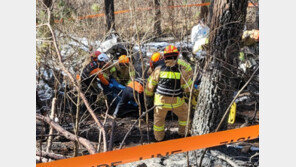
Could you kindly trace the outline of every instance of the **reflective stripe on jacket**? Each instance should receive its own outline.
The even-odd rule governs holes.
[[[181,74],[178,68],[178,67],[177,63],[175,66],[171,67],[165,66],[165,65],[160,68],[160,72],[158,84],[156,90],[157,93],[161,95],[173,97],[180,96],[181,98],[182,94],[181,84],[180,82],[181,78]]]
[[[148,96],[153,96],[153,95],[155,91],[156,87],[158,87],[159,82],[160,78],[161,66],[157,66],[153,72],[152,72],[147,81],[147,84],[145,90],[145,94]],[[181,67],[179,71],[181,75],[180,76],[180,81],[181,87],[182,87],[184,92],[189,92],[190,90],[190,85],[192,85],[192,82],[191,77],[193,76],[192,71],[194,70],[188,71],[185,70],[187,69],[186,67],[181,65]],[[176,62],[175,60],[166,60],[166,62],[165,62],[167,66],[173,66],[177,63]],[[167,76],[171,76],[169,75],[164,75]],[[177,79],[177,76],[176,77]]]
[[[192,69],[191,65],[184,60],[180,59],[178,59],[177,63],[182,66],[185,67],[185,71],[188,72],[192,71]]]

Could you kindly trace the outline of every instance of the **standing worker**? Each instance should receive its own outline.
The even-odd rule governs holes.
[[[148,74],[151,74],[154,69],[158,66],[166,64],[165,63],[163,57],[160,52],[157,52],[153,53],[150,59],[149,64],[150,66],[148,70]],[[186,72],[188,72],[192,71],[192,68],[190,64],[184,60],[182,59],[178,59],[177,62],[177,64],[183,66],[185,68]]]
[[[154,124],[153,128],[154,132],[154,136],[157,141],[162,141],[165,136],[165,119],[168,111],[171,111],[176,114],[178,118],[179,126],[178,135],[184,136],[186,132],[185,131],[186,126],[188,122],[188,107],[183,97],[183,92],[189,92],[189,89],[192,84],[192,71],[186,71],[185,67],[180,65],[177,63],[179,52],[177,48],[172,45],[168,45],[164,50],[164,56],[163,54],[165,64],[161,66],[157,66],[148,79],[146,88],[145,92],[147,96],[153,96],[155,91],[154,100],[154,105],[156,106],[154,110]]]
[[[150,66],[147,73],[150,75],[154,69],[158,66],[164,65],[165,63],[163,57],[159,52],[154,52],[156,53],[153,53],[150,59],[149,64]],[[197,80],[194,85],[194,88],[192,96],[191,105],[194,110],[196,106],[197,105],[197,101],[199,93],[198,87],[197,84]],[[177,62],[178,65],[183,66],[186,72],[191,72],[192,70],[192,68],[190,64],[184,60],[179,58]],[[187,92],[185,98],[184,96],[186,102],[188,102],[190,96],[190,92]],[[193,79],[193,76],[192,77]]]
[[[117,116],[121,116],[130,112],[132,112],[139,109],[139,103],[141,107],[141,111],[145,111],[144,100],[144,89],[145,79],[147,75],[142,76],[142,66],[141,62],[139,62],[133,61],[135,65],[129,64],[131,69],[127,71],[127,75],[128,73],[130,77],[130,79],[127,84],[126,89],[123,90],[121,99],[118,104],[113,115],[116,117]],[[129,58],[127,57],[122,57],[118,59],[120,60],[119,61],[124,59],[122,58]]]

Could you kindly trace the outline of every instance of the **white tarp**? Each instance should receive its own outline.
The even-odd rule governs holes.
[[[209,28],[208,26],[203,24],[204,23],[200,23],[198,24],[192,28],[191,33],[191,43],[193,44],[200,39],[203,38],[207,37],[210,29]]]
[[[193,54],[195,54],[197,58],[202,58],[204,54],[205,56],[205,51],[203,51],[201,50],[201,46],[207,43],[208,40],[207,39],[209,33],[209,29],[210,30],[208,26],[202,23],[200,23],[198,24],[192,28],[191,35],[191,41],[194,45],[192,50]]]

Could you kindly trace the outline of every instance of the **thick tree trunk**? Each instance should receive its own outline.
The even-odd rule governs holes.
[[[154,20],[154,31],[156,35],[160,35],[161,33],[161,17],[160,4],[160,0],[153,0],[154,4],[155,11],[154,15],[155,13]]]
[[[104,0],[105,8],[106,23],[107,27],[107,32],[114,30],[115,30],[115,23],[114,8],[114,0]]]
[[[201,89],[198,103],[199,105],[194,115],[192,129],[193,135],[199,135],[212,132],[216,129],[221,119],[232,99],[234,91],[233,85],[235,81],[236,73],[235,67],[237,67],[237,60],[239,49],[239,42],[241,38],[243,28],[245,21],[247,4],[247,0],[212,0],[210,9],[212,9],[211,13],[212,17],[210,21],[210,27],[209,48],[203,75],[201,82]],[[225,129],[227,127],[225,121],[222,125],[221,129]]]

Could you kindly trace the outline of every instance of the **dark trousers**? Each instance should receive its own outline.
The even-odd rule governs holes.
[[[133,89],[130,87],[126,87],[126,89],[124,89],[122,94],[121,99],[117,105],[114,113],[119,116],[121,116],[128,113],[133,111],[137,111],[138,107],[138,106],[133,105],[137,103],[135,103],[135,99],[133,93]],[[144,100],[144,96],[143,92],[141,93],[137,93],[139,92],[135,91],[135,96],[137,100],[139,95],[139,97],[140,102],[142,111],[145,111]]]
[[[108,86],[101,84],[100,84],[103,90],[104,95],[107,97],[107,101],[111,112],[114,108],[115,108],[121,99],[121,96],[119,96],[123,93],[122,92],[120,93],[121,90],[114,88],[109,88]]]

